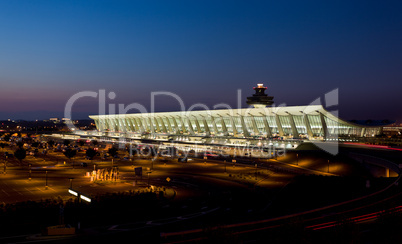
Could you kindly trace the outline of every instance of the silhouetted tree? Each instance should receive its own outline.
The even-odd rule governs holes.
[[[4,135],[4,140],[8,142],[10,140],[11,136],[8,132],[7,134]]]
[[[18,141],[16,144],[19,148],[23,148],[24,143],[22,141]]]
[[[63,143],[65,146],[69,146],[71,142],[69,141],[71,140],[65,139],[63,142]]]
[[[49,140],[47,143],[52,149],[55,144],[55,141],[53,140]]]
[[[111,157],[112,155],[112,167],[114,162],[114,158],[118,153],[118,152],[117,148],[113,147],[108,149],[108,153]]]
[[[90,148],[86,150],[86,155],[91,161],[92,163],[93,158],[96,156],[97,152],[98,151],[96,151],[92,148]]]
[[[22,164],[22,160],[26,158],[26,150],[21,147],[19,148],[14,152],[14,156],[20,161],[20,164]]]
[[[71,163],[74,169],[74,165],[72,159],[72,158],[76,156],[77,151],[74,149],[69,148],[65,150],[64,154],[69,160],[70,158]]]
[[[78,143],[81,147],[85,145],[85,141],[83,140],[78,140]]]

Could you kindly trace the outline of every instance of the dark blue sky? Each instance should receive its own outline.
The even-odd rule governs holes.
[[[246,97],[252,93],[252,87],[261,82],[268,86],[268,94],[275,96],[275,104],[305,105],[335,88],[339,88],[339,112],[341,117],[347,119],[402,119],[401,87],[402,81],[402,1],[176,1],[15,1],[0,1],[0,119],[46,119],[50,117],[62,117],[66,101],[78,91],[104,89],[115,92],[117,97],[111,102],[129,104],[135,102],[142,104],[149,110],[150,92],[163,90],[178,94],[184,101],[187,108],[196,103],[205,103],[209,108],[218,103],[227,103],[236,107],[237,89],[242,89],[244,107]],[[97,100],[85,99],[76,103],[73,114],[75,118],[87,118],[88,114],[98,114]],[[179,110],[178,103],[171,98],[161,97],[156,100],[156,110],[161,111]]]

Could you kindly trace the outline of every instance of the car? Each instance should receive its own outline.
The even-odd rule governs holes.
[[[186,163],[187,161],[187,157],[179,157],[178,160],[178,162],[181,162]]]

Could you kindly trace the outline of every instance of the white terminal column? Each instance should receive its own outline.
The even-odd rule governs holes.
[[[317,111],[319,113],[322,126],[323,134],[324,139],[327,139],[329,135],[328,134],[327,124],[326,124],[324,116],[321,112]]]
[[[275,114],[275,118],[278,129],[279,134],[280,136],[284,136],[284,134],[281,122],[279,118],[279,115],[275,113],[273,114]]]
[[[187,116],[185,117],[188,123],[188,130],[190,134],[191,135],[195,135],[194,130],[192,126],[190,118]]]
[[[218,135],[219,133],[218,128],[216,124],[215,118],[213,116],[209,116],[211,117],[212,124],[214,129],[215,135]]]
[[[299,134],[296,127],[293,116],[289,112],[285,112],[289,115],[288,116],[292,130],[293,136],[293,138],[297,138],[295,139],[299,138]]]
[[[176,119],[172,116],[171,118],[172,118],[175,128],[175,134],[180,134],[180,130],[177,123]]]
[[[300,111],[303,115],[303,119],[306,129],[308,135],[310,139],[313,138],[313,134],[310,123],[308,117],[308,115],[302,111]]]
[[[250,134],[249,133],[243,117],[242,115],[238,113],[240,120],[243,132],[243,136],[246,137],[250,137]]]
[[[200,126],[200,125],[196,116],[193,115],[194,119],[197,129],[198,133],[201,133],[202,132]]]
[[[166,119],[166,123],[168,126],[170,135],[171,134],[173,134],[173,130],[169,119],[168,117],[164,117],[165,121]]]
[[[164,122],[162,117],[159,117],[159,119],[161,123],[162,130],[164,133],[168,133],[167,129]]]
[[[249,113],[249,114],[251,118],[253,128],[254,132],[255,135],[259,135],[260,133],[258,129],[257,124],[255,118],[255,116],[254,116]]]
[[[233,115],[232,117],[229,113],[228,116],[231,123],[233,134],[234,136],[238,135],[238,132],[236,127],[235,122],[233,118]]]
[[[272,137],[272,131],[269,125],[267,118],[267,116],[266,116],[262,113],[261,112],[259,113],[263,116],[262,117],[264,124],[267,135],[267,137]]]
[[[229,135],[226,124],[224,120],[223,116],[219,115],[220,116],[222,128],[224,136],[228,136]]]

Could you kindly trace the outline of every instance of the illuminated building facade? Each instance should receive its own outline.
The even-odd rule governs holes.
[[[95,121],[97,132],[92,135],[115,138],[183,141],[193,143],[240,144],[253,144],[257,141],[266,140],[292,140],[296,141],[305,140],[333,140],[366,137],[373,137],[383,132],[381,126],[363,126],[342,120],[327,111],[321,105],[274,107],[265,107],[272,104],[273,97],[268,97],[264,92],[266,88],[261,83],[254,89],[257,93],[252,97],[248,97],[247,103],[255,108],[174,112],[142,113],[106,115],[94,115],[89,117]]]

